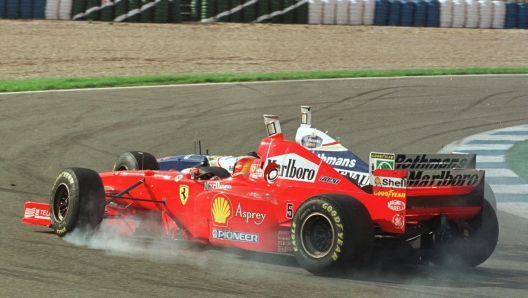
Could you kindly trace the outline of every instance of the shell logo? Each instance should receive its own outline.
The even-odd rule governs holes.
[[[375,177],[374,183],[377,185],[380,185],[381,183],[381,181],[379,177]]]
[[[229,200],[225,197],[223,196],[218,196],[213,199],[212,206],[213,224],[221,226],[227,226],[227,221],[231,218],[232,214],[231,209],[231,204]]]

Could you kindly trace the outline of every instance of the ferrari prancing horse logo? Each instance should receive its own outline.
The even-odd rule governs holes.
[[[185,205],[187,201],[189,194],[189,187],[186,185],[180,185],[179,191],[180,197],[180,199],[183,205]]]

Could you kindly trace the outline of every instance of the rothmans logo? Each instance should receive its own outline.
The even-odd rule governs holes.
[[[319,169],[319,165],[312,162],[296,154],[287,154],[283,155],[268,158],[268,164],[273,162],[279,165],[279,178],[283,179],[299,181],[308,182],[314,182],[317,173]]]
[[[231,208],[231,204],[230,202],[226,197],[222,196],[217,196],[213,199],[212,203],[212,207],[213,223],[214,224],[218,226],[227,226],[227,222],[232,216]]]

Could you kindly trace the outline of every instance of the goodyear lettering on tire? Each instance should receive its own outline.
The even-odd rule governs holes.
[[[343,245],[344,234],[343,230],[343,226],[341,223],[341,219],[338,215],[338,212],[329,204],[325,202],[325,203],[322,204],[322,208],[328,212],[333,220],[336,227],[340,228],[337,232],[337,242],[336,247],[332,255],[332,259],[335,261],[339,258],[339,254]]]
[[[294,251],[299,251],[297,245],[296,241],[295,240],[296,238],[295,233],[296,227],[296,223],[294,222],[292,222],[292,228],[290,234],[291,239],[292,247]]]

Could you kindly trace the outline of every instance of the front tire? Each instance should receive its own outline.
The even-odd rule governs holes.
[[[368,260],[374,244],[374,230],[371,218],[367,210],[363,204],[354,198],[342,195],[331,194],[312,197],[303,203],[297,211],[293,219],[291,231],[291,237],[294,255],[301,266],[314,274],[326,274],[345,265],[361,263]]]
[[[57,178],[54,184],[50,199],[50,215],[54,232],[61,238],[75,231],[90,235],[97,230],[104,217],[105,205],[105,195],[102,181],[98,173],[92,170],[80,168],[70,168],[64,170]]]

